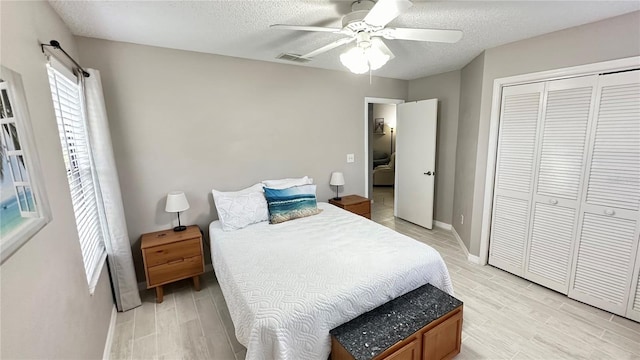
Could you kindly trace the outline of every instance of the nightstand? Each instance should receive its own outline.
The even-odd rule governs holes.
[[[370,219],[371,219],[371,203],[369,199],[356,195],[349,195],[345,196],[342,196],[340,200],[329,199],[330,204],[337,206],[343,209]]]
[[[163,299],[163,285],[187,278],[192,278],[195,290],[200,291],[199,275],[204,273],[204,262],[202,236],[199,226],[190,226],[184,231],[176,232],[171,229],[145,234],[140,238],[148,290],[155,287],[157,302],[161,303]]]

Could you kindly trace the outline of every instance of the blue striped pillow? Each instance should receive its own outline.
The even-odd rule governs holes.
[[[269,216],[269,223],[275,224],[295,219],[309,216],[317,214],[322,211],[317,208],[316,191],[316,185],[303,185],[282,189],[264,188],[264,194],[268,204]]]

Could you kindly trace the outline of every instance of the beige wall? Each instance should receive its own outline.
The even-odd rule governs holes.
[[[371,86],[367,76],[295,66],[86,38],[77,40],[84,65],[101,71],[115,154],[124,200],[125,211],[139,280],[144,280],[140,261],[139,236],[143,233],[172,226],[175,216],[164,212],[166,193],[171,190],[184,190],[192,207],[182,217],[185,224],[198,224],[207,234],[208,224],[217,217],[210,191],[214,188],[225,191],[238,190],[265,179],[310,175],[318,185],[318,199],[324,202],[334,194],[328,183],[332,171],[344,171],[346,183],[343,193],[364,194],[364,97],[406,98],[407,82],[374,77]],[[347,153],[355,153],[355,163],[346,163]]]
[[[452,224],[452,211],[453,207],[456,154],[460,92],[461,71],[460,70],[409,81],[408,89],[408,101],[412,101],[436,98],[438,99],[438,112],[436,174],[434,205],[434,219],[447,224]]]
[[[396,104],[373,104],[373,119],[378,118],[384,118],[385,122],[384,129],[384,135],[376,134],[372,134],[372,141],[371,143],[374,150],[386,153],[390,155],[391,153],[391,132],[387,122],[392,121],[395,125],[396,115]],[[373,123],[369,126],[373,127]],[[395,142],[393,146],[395,150]],[[394,135],[394,142],[395,140],[395,133]]]
[[[481,103],[483,72],[485,60],[484,51],[461,70],[460,99],[459,118],[456,149],[455,176],[452,221],[452,225],[467,247],[470,247],[469,236],[471,228],[473,199],[474,177],[468,174],[475,174],[475,166],[478,128]]]
[[[548,34],[487,50],[485,56],[481,104],[476,136],[477,142],[477,150],[475,162],[475,170],[469,166],[456,173],[456,177],[470,177],[474,178],[473,197],[465,199],[465,210],[471,200],[473,211],[470,234],[464,234],[463,240],[469,243],[469,252],[475,255],[479,255],[484,190],[485,182],[493,82],[497,78],[598,62],[640,55],[640,11],[629,14]],[[465,215],[465,226],[468,221]]]
[[[45,65],[45,59],[40,50],[39,43],[57,39],[70,54],[77,55],[74,39],[67,28],[47,2],[14,2],[2,1],[0,5],[1,19],[1,51],[0,62],[5,66],[21,74],[24,86],[39,158],[52,213],[52,220],[1,266],[0,299],[1,308],[0,335],[2,342],[0,357],[4,359],[24,358],[39,359],[96,359],[102,357],[113,302],[107,274],[104,269],[94,294],[89,294],[72,208]]]

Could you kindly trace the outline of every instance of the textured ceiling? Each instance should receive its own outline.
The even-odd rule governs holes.
[[[259,1],[64,1],[50,0],[51,4],[75,35],[163,47],[275,62],[291,63],[274,58],[281,53],[289,52],[304,54],[338,39],[341,35],[269,29],[271,23],[340,27],[341,17],[349,12],[351,1],[332,0],[322,1]],[[373,75],[408,80],[462,68],[483,50],[507,43],[639,10],[640,1],[414,1],[414,6],[390,23],[389,27],[405,27],[459,29],[464,31],[463,39],[455,44],[426,43],[395,40],[386,42],[396,57]],[[347,48],[341,47],[318,56],[304,66],[347,71],[340,63],[338,55]]]

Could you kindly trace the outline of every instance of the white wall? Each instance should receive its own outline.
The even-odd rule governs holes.
[[[434,204],[434,219],[447,224],[452,224],[456,159],[456,149],[458,129],[458,119],[460,100],[460,88],[461,72],[459,70],[409,81],[408,90],[408,101],[412,101],[436,98],[438,99],[438,122],[436,142],[437,146],[435,191]]]
[[[469,166],[456,173],[456,177],[473,177],[473,197],[464,197],[464,209],[472,206],[472,222],[469,234],[464,235],[463,240],[469,244],[469,252],[475,255],[479,255],[487,157],[493,81],[497,78],[598,62],[640,55],[640,11],[560,31],[486,50],[484,63],[480,112],[477,127],[477,143],[475,167]],[[465,226],[468,221],[465,216]],[[454,218],[460,214],[454,214]]]
[[[0,285],[0,337],[2,341],[0,355],[4,359],[96,359],[102,356],[113,303],[107,272],[103,270],[94,294],[89,294],[62,155],[45,64],[45,59],[38,44],[56,38],[72,56],[77,56],[75,41],[68,29],[47,2],[14,2],[2,1],[0,5],[1,37],[0,63],[21,74],[24,86],[39,158],[41,163],[53,219],[0,267],[1,276]]]
[[[378,118],[384,118],[385,123],[384,128],[384,134],[372,134],[372,143],[373,150],[386,153],[390,155],[391,153],[391,132],[388,124],[390,120],[394,125],[396,120],[396,104],[373,104],[373,119]],[[373,122],[369,125],[373,128],[374,124]],[[395,150],[395,142],[393,146]],[[394,142],[395,140],[395,133],[394,135]]]
[[[465,244],[469,249],[472,218],[474,181],[474,177],[468,174],[475,174],[478,129],[481,103],[483,74],[485,57],[483,52],[475,58],[461,70],[460,101],[456,153],[454,193],[452,219],[452,225]]]
[[[322,202],[335,195],[328,183],[332,171],[342,171],[345,176],[344,194],[364,194],[364,97],[406,98],[408,82],[374,77],[370,86],[369,77],[341,72],[116,42],[79,37],[77,41],[84,65],[101,70],[107,107],[129,231],[139,280],[144,279],[140,260],[139,237],[143,233],[173,226],[175,215],[164,212],[166,193],[171,190],[184,190],[192,207],[182,217],[185,224],[197,224],[208,233],[208,224],[217,217],[210,190],[238,190],[265,179],[308,175],[314,178],[318,186],[318,198]],[[355,163],[346,163],[347,153],[355,153]]]

